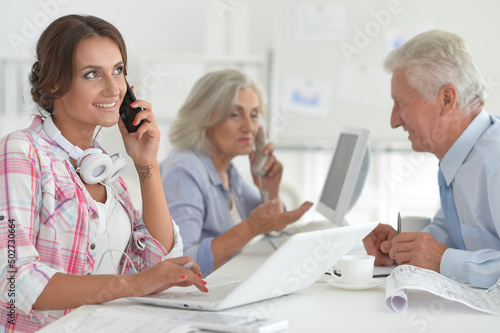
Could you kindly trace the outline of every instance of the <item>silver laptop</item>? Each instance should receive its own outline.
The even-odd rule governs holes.
[[[362,224],[296,234],[292,236],[278,249],[269,256],[252,274],[242,281],[233,281],[218,285],[211,285],[207,278],[209,292],[203,293],[197,290],[176,292],[169,290],[157,294],[140,297],[128,297],[134,301],[162,306],[202,310],[217,311],[235,307],[292,293],[310,286],[377,226],[378,222]]]

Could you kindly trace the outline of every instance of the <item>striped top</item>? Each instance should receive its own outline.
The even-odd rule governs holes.
[[[59,318],[70,311],[35,311],[30,309],[52,276],[58,272],[78,275],[93,274],[95,268],[96,242],[99,232],[100,219],[96,202],[89,193],[70,162],[68,154],[44,133],[41,116],[36,116],[29,128],[11,133],[0,140],[0,328],[8,332],[32,332]],[[132,240],[127,246],[125,252],[130,258],[137,271],[144,270],[169,257],[177,257],[182,255],[182,242],[177,225],[173,222],[175,244],[169,254],[160,243],[151,237],[144,224],[140,212],[134,209],[131,198],[123,179],[119,178],[112,186],[133,225]],[[130,263],[122,258],[119,269],[122,274],[134,273]]]

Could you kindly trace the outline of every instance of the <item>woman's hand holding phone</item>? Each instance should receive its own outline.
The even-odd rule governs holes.
[[[141,100],[135,100],[130,104],[130,108],[134,110],[135,114],[132,119],[131,113],[126,114],[121,112],[121,107],[120,112],[119,128],[122,135],[127,153],[133,160],[136,165],[148,165],[152,163],[157,163],[157,154],[159,146],[160,137],[160,133],[155,120],[151,104]],[[135,127],[135,131],[131,132],[127,125],[127,120],[123,121],[124,117],[129,119],[130,125]],[[127,83],[128,90],[134,97],[134,92],[133,87],[129,87]]]
[[[120,116],[128,131],[130,133],[136,132],[139,127],[142,123],[142,122],[137,125],[134,125],[135,118],[138,113],[143,110],[141,108],[133,107],[132,105],[137,100],[134,92],[128,83],[126,81],[127,89],[125,96],[122,101],[119,112]]]
[[[268,141],[267,136],[265,132],[265,128],[261,127],[255,138],[256,150],[250,154],[250,161],[254,183],[258,186],[261,191],[266,191],[268,196],[266,199],[271,200],[279,197],[279,186],[282,176],[283,166],[280,161],[278,161],[273,153],[274,151],[274,144]]]

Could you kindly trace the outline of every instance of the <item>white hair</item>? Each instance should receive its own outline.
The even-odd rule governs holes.
[[[432,30],[420,34],[411,39],[402,46],[390,52],[384,63],[384,67],[391,72],[401,69],[405,71],[407,81],[409,85],[417,90],[424,99],[429,100],[437,94],[442,87],[449,84],[453,85],[457,90],[457,105],[465,114],[469,114],[485,103],[485,85],[482,77],[471,56],[463,39],[457,35],[449,32]]]
[[[172,145],[178,149],[193,149],[210,156],[211,148],[211,144],[206,134],[207,129],[219,125],[229,117],[237,101],[238,94],[240,90],[250,88],[255,92],[258,98],[259,102],[260,113],[266,116],[266,102],[262,91],[258,84],[239,71],[228,69],[208,73],[196,82],[183,105],[180,109],[176,118],[172,124],[169,137]]]

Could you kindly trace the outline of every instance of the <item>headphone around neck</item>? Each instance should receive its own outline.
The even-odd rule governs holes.
[[[84,150],[72,144],[62,135],[60,131],[55,125],[51,116],[48,116],[43,123],[43,128],[47,135],[69,154],[69,156],[76,160],[77,167],[76,170],[80,175],[81,179],[87,184],[92,184],[101,183],[109,185],[118,179],[126,166],[126,161],[119,153],[109,156],[98,148],[91,148]]]

